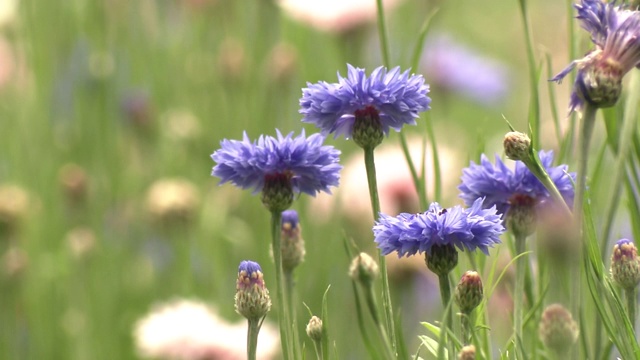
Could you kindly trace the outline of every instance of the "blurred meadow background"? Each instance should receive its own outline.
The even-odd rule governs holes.
[[[276,131],[317,133],[314,126],[301,123],[298,102],[306,82],[335,81],[337,72],[346,76],[347,63],[370,70],[382,64],[373,1],[253,0],[76,0],[66,1],[0,0],[0,359],[135,359],[141,356],[135,345],[136,324],[159,304],[182,298],[208,303],[226,323],[245,323],[233,308],[238,262],[249,259],[261,263],[268,287],[275,284],[270,254],[269,215],[256,195],[224,184],[209,175],[214,164],[210,157],[224,138],[240,139],[244,130],[251,139]],[[523,21],[519,1],[491,0],[385,0],[392,66],[410,67],[416,46],[423,48],[418,67],[411,71],[422,74],[431,88],[432,110],[423,114],[416,127],[404,127],[413,153],[419,160],[427,126],[433,126],[440,165],[442,186],[436,191],[431,146],[426,157],[429,199],[448,207],[463,203],[457,198],[461,171],[484,152],[502,154],[502,136],[509,130],[503,117],[526,133],[531,105],[529,71]],[[332,196],[301,196],[293,205],[300,214],[307,259],[296,271],[299,326],[303,335],[308,316],[302,301],[317,315],[321,310],[323,294],[328,286],[329,333],[339,359],[367,359],[355,326],[354,302],[343,239],[351,239],[364,251],[374,254],[371,216],[361,151],[349,140],[328,138],[327,142],[342,151],[342,183]],[[536,0],[527,4],[535,61],[539,66],[540,149],[555,149],[558,162],[573,164],[571,145],[561,150],[553,118],[558,118],[563,135],[576,119],[566,117],[570,80],[550,90],[545,80],[590,47],[588,33],[578,31],[570,1]],[[428,333],[418,321],[438,322],[442,313],[437,284],[421,256],[399,261],[394,253],[388,257],[392,294],[411,354],[420,343],[417,336]],[[383,211],[394,215],[401,211],[421,211],[395,131],[377,151],[378,175]],[[488,302],[492,342],[501,348],[511,335],[509,270]],[[497,274],[509,261],[507,241],[485,261]],[[603,164],[613,157],[602,146],[604,125],[597,123],[594,149]],[[593,191],[592,210],[597,214],[612,190],[604,185]],[[622,213],[612,235],[631,236],[632,225]],[[417,45],[420,28],[433,15],[425,42]],[[468,259],[462,255],[454,279],[468,269]],[[243,331],[234,339],[244,354]],[[306,342],[307,356],[313,356],[311,342]],[[278,323],[272,311],[266,323]],[[569,33],[577,34],[571,50]]]

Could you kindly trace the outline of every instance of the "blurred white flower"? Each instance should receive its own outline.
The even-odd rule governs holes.
[[[348,31],[358,26],[368,22],[375,22],[377,13],[376,1],[370,0],[326,0],[320,1],[298,0],[279,0],[279,3],[283,10],[293,18],[301,22],[306,23],[320,30],[339,33]],[[383,5],[387,11],[391,10],[401,2],[401,0],[383,0]]]
[[[5,26],[11,24],[16,17],[17,8],[18,4],[18,0],[0,0],[0,28]]]
[[[150,313],[136,323],[134,330],[134,339],[139,355],[146,358],[172,359],[179,360],[241,360],[246,358],[246,346],[247,326],[245,321],[235,324],[230,324],[219,318],[213,309],[202,302],[183,299],[177,299],[167,303],[155,306]],[[278,354],[279,344],[279,337],[276,330],[271,325],[264,323],[259,334],[257,354],[258,359],[273,359]]]

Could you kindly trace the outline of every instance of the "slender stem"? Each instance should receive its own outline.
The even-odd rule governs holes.
[[[382,0],[376,0],[377,8],[377,23],[380,43],[383,61],[383,63],[388,69],[390,62],[389,50],[386,29],[384,11]]]
[[[387,358],[392,359],[394,356],[394,352],[391,347],[389,343],[389,339],[383,325],[380,321],[377,312],[377,307],[373,291],[373,287],[369,286],[366,290],[366,294],[367,304],[369,308],[370,312],[375,323],[385,348],[387,354]]]
[[[317,359],[320,360],[324,359],[322,346],[321,341],[318,341],[314,340],[313,342],[316,355]]]
[[[421,179],[417,172],[416,168],[411,157],[408,146],[405,134],[402,132],[400,132],[400,137],[401,147],[405,158],[407,162],[414,185],[419,198],[421,210],[426,208],[426,197],[424,179]],[[424,161],[422,165],[424,167]]]
[[[461,322],[462,340],[466,346],[467,345],[470,344],[472,340],[473,336],[473,327],[471,323],[471,312],[467,313],[461,313]]]
[[[597,110],[598,109],[594,106],[586,102],[582,119],[582,125],[581,134],[578,139],[579,146],[578,161],[577,186],[575,192],[574,211],[577,233],[582,235],[583,219],[583,210],[586,186],[586,178],[588,166],[589,147],[595,123],[595,119]],[[578,261],[573,262],[571,274],[573,279],[571,293],[571,313],[575,314],[579,313],[581,295],[580,292],[580,279],[581,273],[580,268],[581,260],[584,255],[581,248]]]
[[[442,275],[438,274],[440,291],[442,303],[444,308],[446,312],[445,320],[442,325],[441,332],[445,333],[445,339],[448,335],[448,329],[452,326],[453,322],[452,310],[450,305],[451,295],[451,288],[448,274]],[[447,341],[450,357],[453,353],[451,347],[451,342]],[[439,351],[445,348],[440,344]],[[438,358],[442,358],[439,355]]]
[[[258,336],[260,328],[261,323],[261,319],[257,318],[247,320],[248,322],[247,345],[247,360],[256,360],[257,346]]]
[[[635,331],[636,318],[637,296],[637,288],[633,287],[635,288],[629,289],[624,290],[626,298],[627,304],[627,309],[630,322],[632,327]]]
[[[378,259],[382,283],[382,294],[383,306],[387,331],[391,343],[393,348],[393,354],[397,353],[397,350],[393,312],[391,301],[388,277],[386,266],[386,260],[378,248]],[[365,164],[367,175],[369,191],[371,201],[374,220],[378,219],[380,211],[380,204],[377,189],[377,185],[376,172],[374,158],[374,152],[373,148],[364,148],[365,158]]]
[[[295,288],[295,284],[293,275],[293,271],[284,271],[285,281],[285,288],[286,304],[288,304],[289,309],[291,312],[290,316],[293,345],[293,351],[297,358],[301,358],[301,353],[299,347],[300,342],[300,338],[298,329],[297,324],[297,317],[296,308],[294,304]]]
[[[569,218],[571,218],[572,214],[571,210],[565,201],[555,184],[539,161],[531,161],[525,160],[524,162],[530,170],[536,177],[545,187],[556,204],[560,205],[560,206]]]
[[[273,253],[276,271],[276,291],[277,297],[275,302],[277,305],[278,317],[281,340],[282,352],[285,360],[293,359],[293,354],[289,334],[289,325],[288,306],[286,306],[286,300],[284,292],[284,286],[282,276],[281,242],[280,236],[281,214],[280,212],[272,212],[271,222],[272,238],[272,243]]]
[[[532,144],[536,149],[539,143],[540,127],[540,114],[539,105],[538,82],[537,67],[533,47],[533,43],[527,9],[526,0],[519,0],[520,7],[523,23],[526,43],[527,57],[529,68],[529,74],[531,97],[531,106],[529,119],[529,123],[532,124],[533,132]]]
[[[513,296],[514,302],[514,333],[516,345],[515,348],[519,349],[518,343],[523,339],[523,318],[524,296],[525,277],[527,268],[526,256],[520,256],[525,252],[526,244],[526,236],[515,234],[515,255],[520,257],[516,258],[516,273],[515,288]]]

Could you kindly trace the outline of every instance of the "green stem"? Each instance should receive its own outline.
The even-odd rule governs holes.
[[[444,335],[442,339],[446,339],[448,336],[448,329],[452,326],[453,322],[452,310],[450,305],[451,295],[451,288],[449,280],[449,275],[447,274],[442,275],[438,274],[440,291],[442,303],[444,308],[446,312],[445,320],[442,325],[441,331]],[[447,341],[445,342],[448,344],[449,352],[449,357],[453,354],[451,346],[451,342]],[[441,352],[444,348],[441,343],[438,348],[439,350],[439,359],[443,358]]]
[[[577,140],[579,144],[577,181],[574,204],[574,211],[577,233],[582,235],[583,222],[583,209],[585,197],[586,184],[586,180],[588,165],[589,147],[595,123],[597,108],[589,103],[585,103],[584,113],[582,119],[582,124],[581,133]],[[571,300],[571,314],[579,314],[580,302],[581,297],[580,290],[581,269],[580,268],[581,260],[584,256],[582,246],[579,253],[578,261],[573,262],[571,274],[572,279]]]
[[[383,61],[384,66],[388,68],[390,63],[389,49],[388,44],[384,12],[383,4],[382,0],[376,0],[377,8],[377,23],[380,43]]]
[[[568,217],[571,218],[572,214],[571,210],[567,204],[553,181],[550,177],[547,172],[541,164],[539,160],[535,161],[531,161],[525,160],[524,163],[529,169],[536,177],[545,187],[556,204],[559,204]],[[534,153],[533,156],[537,158],[537,154]]]
[[[272,244],[275,265],[276,281],[276,290],[277,298],[274,300],[277,306],[279,326],[281,339],[282,353],[285,360],[293,359],[293,354],[289,334],[289,325],[288,306],[286,306],[286,300],[284,292],[284,286],[282,276],[281,242],[280,236],[281,216],[281,212],[272,212],[271,216]]]
[[[323,360],[324,358],[323,350],[322,346],[321,341],[318,341],[314,340],[313,342],[317,360]]]
[[[471,312],[467,313],[461,313],[461,322],[462,340],[465,346],[472,342],[473,334],[473,327],[471,323]]]
[[[256,360],[257,346],[258,336],[261,324],[261,320],[257,318],[247,320],[248,322],[247,347],[247,360]]]
[[[513,296],[514,302],[514,332],[516,347],[515,345],[516,350],[521,348],[518,345],[523,338],[523,318],[524,296],[525,277],[527,268],[527,264],[526,257],[521,255],[525,252],[526,246],[526,236],[514,234],[515,240],[515,254],[518,258],[516,260],[516,273],[515,288]],[[521,353],[519,358],[524,358]]]
[[[383,325],[380,321],[377,311],[377,306],[374,295],[372,286],[368,286],[366,290],[366,295],[367,305],[378,330],[380,336],[384,345],[387,354],[387,358],[391,359],[395,357],[392,348],[389,343],[389,339]]]
[[[301,358],[301,352],[299,348],[300,338],[298,329],[297,324],[297,317],[296,308],[294,304],[295,288],[295,284],[293,276],[293,271],[284,271],[285,281],[285,288],[286,304],[288,304],[289,309],[291,312],[290,320],[291,318],[291,328],[293,339],[293,351],[297,358]]]
[[[383,306],[385,317],[385,321],[388,335],[393,348],[393,354],[397,353],[397,346],[395,332],[394,320],[390,294],[389,284],[386,266],[386,260],[378,248],[378,259],[382,283],[382,294]],[[380,211],[380,204],[377,189],[377,183],[374,156],[374,149],[370,147],[364,149],[365,161],[369,191],[371,201],[374,221],[378,219]]]
[[[523,23],[526,43],[527,57],[529,68],[529,74],[531,97],[531,105],[529,121],[530,125],[532,122],[533,134],[532,143],[535,148],[538,148],[540,129],[540,114],[539,105],[538,82],[537,67],[533,48],[533,44],[527,10],[526,0],[519,0],[520,7]]]
[[[414,185],[419,198],[420,204],[420,209],[425,209],[427,201],[426,200],[425,184],[423,183],[424,179],[419,176],[410,154],[405,134],[402,132],[400,132],[400,137],[401,147],[405,158],[407,162]],[[422,165],[424,167],[424,161]]]
[[[635,331],[636,318],[637,296],[637,288],[633,287],[635,288],[629,289],[624,290],[626,298],[627,304],[627,309],[630,322],[632,327]]]

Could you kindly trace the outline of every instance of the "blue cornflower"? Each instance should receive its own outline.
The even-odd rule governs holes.
[[[297,137],[293,137],[293,131],[284,137],[277,129],[277,138],[261,135],[257,141],[251,141],[245,131],[242,141],[224,139],[221,143],[221,148],[212,154],[212,158],[218,164],[213,168],[212,175],[221,178],[221,184],[229,182],[243,189],[253,188],[254,193],[263,192],[263,202],[271,211],[282,211],[288,208],[293,198],[293,194],[303,192],[313,196],[320,191],[330,193],[329,187],[339,185],[339,172],[342,167],[338,164],[340,151],[332,147],[323,145],[324,137],[317,133],[306,138],[304,131]]]
[[[380,219],[373,227],[375,241],[383,254],[386,255],[396,251],[399,257],[425,252],[429,254],[434,246],[454,246],[461,250],[473,251],[478,249],[488,255],[488,248],[500,242],[499,237],[504,231],[501,215],[497,213],[495,206],[489,209],[483,208],[483,199],[477,199],[470,208],[465,209],[457,205],[445,210],[437,203],[432,203],[427,212],[416,214],[402,213],[395,217],[390,216],[380,213]]]
[[[578,73],[570,101],[569,111],[580,110],[586,102],[597,107],[606,107],[613,106],[617,101],[621,93],[623,76],[634,67],[640,63],[640,12],[636,11],[625,10],[622,5],[616,6],[615,1],[607,3],[601,0],[581,0],[580,4],[574,5],[578,13],[577,18],[584,29],[590,32],[595,49],[581,59],[574,61],[551,80],[559,83],[573,68],[578,67]]]
[[[461,192],[460,196],[468,206],[475,203],[478,198],[485,198],[484,207],[496,206],[499,213],[505,215],[509,209],[510,205],[515,202],[528,202],[535,205],[546,202],[550,199],[550,195],[544,186],[526,166],[522,161],[516,161],[514,170],[506,166],[497,154],[493,165],[483,153],[480,164],[471,163],[468,168],[463,169],[462,182],[458,188]],[[574,195],[572,179],[575,180],[575,173],[567,174],[568,165],[553,167],[553,151],[540,151],[539,156],[541,163],[565,200],[571,206]]]
[[[326,135],[332,133],[336,136],[342,135],[347,138],[352,138],[361,146],[358,131],[364,128],[363,132],[372,127],[377,130],[377,140],[382,141],[382,134],[388,135],[390,127],[399,132],[404,124],[415,125],[418,113],[428,110],[431,99],[427,95],[429,88],[421,75],[410,75],[408,70],[401,74],[399,66],[388,71],[385,67],[377,67],[368,78],[364,69],[356,68],[348,64],[348,73],[346,78],[338,74],[338,83],[329,83],[322,81],[315,84],[307,83],[307,88],[302,89],[303,94],[300,100],[300,113],[304,115],[302,122],[315,124]]]

